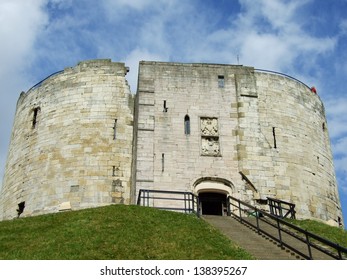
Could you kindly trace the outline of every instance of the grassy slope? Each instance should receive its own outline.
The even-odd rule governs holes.
[[[110,206],[71,212],[60,213],[0,222],[0,259],[248,259],[252,258],[248,253],[234,245],[225,237],[205,222],[192,215],[188,215],[135,206],[112,205]]]
[[[305,230],[309,231],[327,239],[340,245],[347,248],[347,231],[341,228],[334,227],[317,221],[311,220],[286,220],[300,227]]]

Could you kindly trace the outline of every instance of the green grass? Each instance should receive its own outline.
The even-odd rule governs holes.
[[[73,259],[77,260],[86,259],[120,259],[124,260],[131,259],[135,260],[176,259],[252,259],[251,255],[235,245],[218,231],[204,221],[193,215],[189,215],[136,206],[113,205],[104,207],[24,218],[0,222],[0,259],[29,259],[40,260],[45,259],[54,260]]]
[[[347,248],[347,231],[341,228],[330,226],[321,222],[316,221],[312,220],[286,220],[289,222],[298,226],[303,229],[318,235],[327,239],[342,246]]]

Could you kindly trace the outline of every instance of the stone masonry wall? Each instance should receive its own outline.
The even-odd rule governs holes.
[[[137,97],[137,108],[138,112],[137,121],[137,147],[136,186],[135,199],[139,189],[171,190],[184,191],[195,191],[194,187],[201,179],[231,182],[227,193],[243,197],[248,193],[239,173],[238,152],[237,148],[238,142],[235,132],[238,128],[237,98],[235,80],[235,74],[245,72],[244,68],[234,66],[218,65],[145,62],[141,62],[139,72],[139,83]],[[189,116],[190,126],[190,135],[185,134],[185,117]],[[223,87],[219,86],[219,78],[223,77]]]
[[[342,217],[324,109],[321,99],[301,82],[279,74],[260,72],[251,67],[232,65],[167,63],[163,62],[140,62],[138,88],[135,100],[131,94],[125,77],[127,70],[123,63],[116,63],[109,60],[94,60],[82,62],[50,77],[20,96],[17,106],[10,147],[0,199],[0,219],[10,219],[16,217],[19,203],[25,202],[24,216],[67,210],[93,207],[115,203],[136,203],[139,189],[186,191],[195,193],[212,192],[234,196],[260,207],[267,197],[275,198],[295,203],[298,218],[315,218],[336,223],[338,217]]]
[[[197,182],[211,181],[230,182],[227,193],[257,205],[258,199],[277,198],[296,204],[297,217],[336,221],[342,214],[337,189],[323,104],[317,95],[311,92],[308,87],[293,79],[281,75],[260,73],[249,67],[225,65],[140,62],[139,83],[137,97],[137,118],[136,168],[134,200],[140,188],[146,189],[192,191],[196,193]],[[190,122],[190,133],[186,136],[184,128],[187,115]]]
[[[267,186],[269,192],[273,192],[274,196],[295,203],[300,218],[316,218],[327,221],[332,220],[336,221],[338,217],[342,217],[336,181],[324,107],[318,95],[310,91],[308,87],[296,81],[282,76],[256,72],[259,107],[259,121],[261,129],[261,133],[271,147],[271,153],[267,154],[271,156],[272,165],[268,162],[269,157],[263,160],[274,170],[270,180],[266,174],[260,175],[269,182],[273,182],[271,186]]]
[[[19,202],[25,202],[25,208],[22,216],[27,216],[65,210],[99,206],[114,203],[129,203],[130,199],[133,127],[133,100],[125,77],[127,70],[123,63],[114,63],[109,60],[93,60],[79,63],[76,67],[66,69],[61,73],[54,75],[20,96],[17,106],[10,147],[2,189],[3,209],[3,219],[15,218]]]
[[[264,199],[268,197],[280,199],[296,204],[297,218],[315,218],[336,224],[342,213],[338,193],[324,109],[323,105],[319,97],[303,84],[293,79],[281,75],[257,72],[250,69],[247,75],[236,75],[239,129],[234,132],[239,138],[238,151],[240,172],[245,175],[255,188],[255,198]]]

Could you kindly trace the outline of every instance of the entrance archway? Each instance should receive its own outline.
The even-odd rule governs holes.
[[[200,213],[203,215],[227,215],[228,207],[227,196],[232,194],[232,190],[233,184],[229,181],[225,179],[221,178],[205,177],[197,180],[194,185],[194,189],[199,198],[199,203]]]
[[[218,216],[226,215],[227,205],[227,198],[226,194],[211,192],[202,192],[204,193],[199,193],[200,209],[202,215],[220,215]]]

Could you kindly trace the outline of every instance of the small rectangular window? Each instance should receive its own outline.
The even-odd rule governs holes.
[[[224,76],[223,75],[219,75],[218,78],[218,87],[220,88],[224,88]]]

